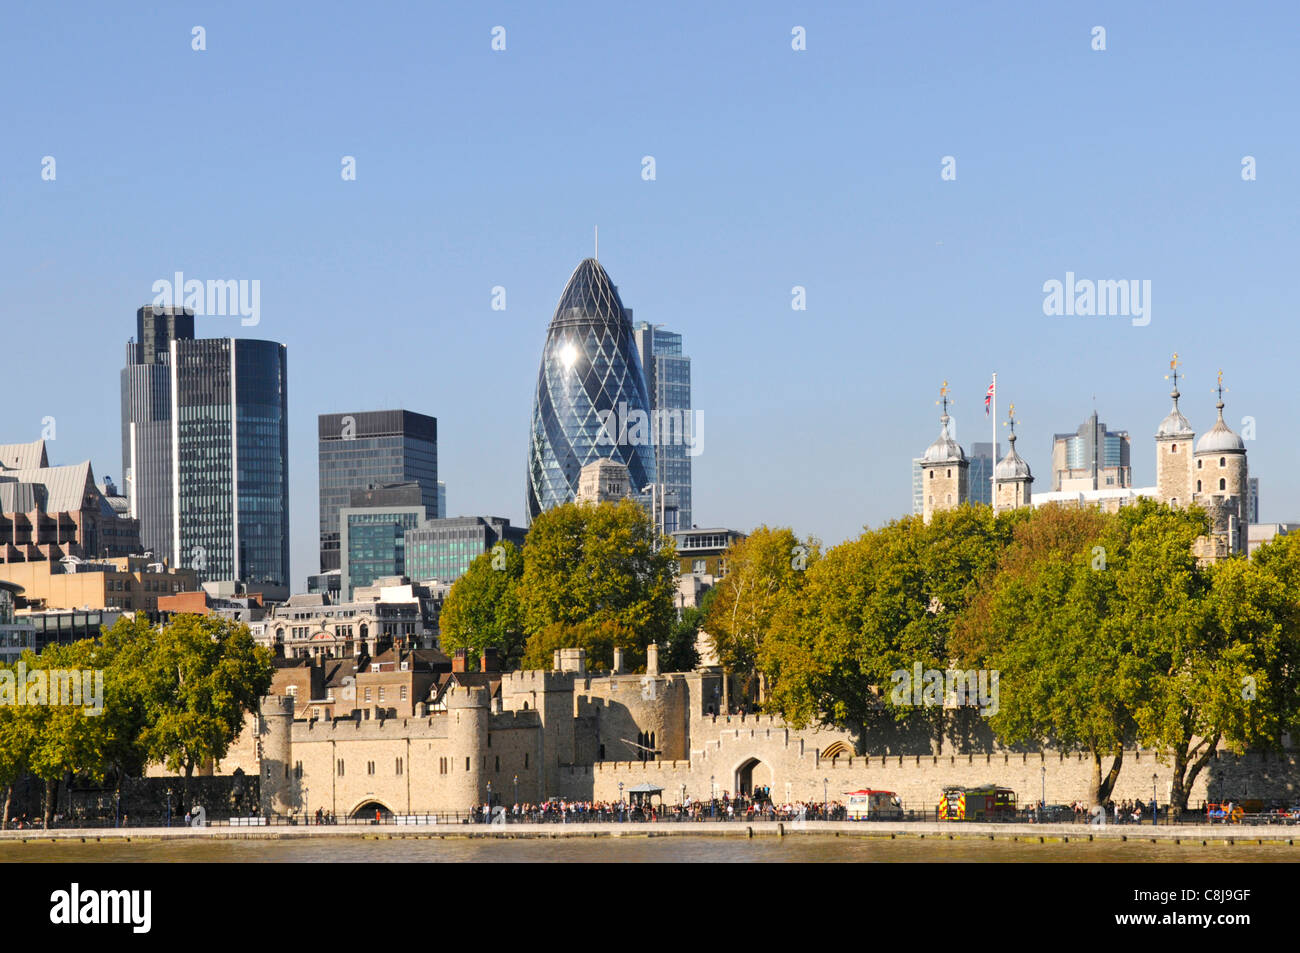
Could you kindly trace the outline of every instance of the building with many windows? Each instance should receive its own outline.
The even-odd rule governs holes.
[[[1131,486],[1130,439],[1126,431],[1110,432],[1094,410],[1090,418],[1080,425],[1076,433],[1054,434],[1052,462],[1053,479],[1052,492],[1073,492],[1083,490],[1125,489]]]
[[[44,439],[30,443],[0,446],[0,564],[49,563],[65,558],[84,559],[125,556],[141,552],[140,521],[120,515],[96,483],[90,461],[67,466],[50,466]]]
[[[350,505],[351,492],[382,484],[413,483],[420,487],[420,501],[430,517],[445,517],[445,487],[438,481],[437,420],[433,417],[405,410],[322,414],[318,418],[319,508],[320,530],[320,573],[341,569],[339,510]]]
[[[655,448],[658,483],[657,494],[662,494],[677,513],[676,528],[689,528],[693,525],[692,498],[692,459],[701,447],[702,434],[695,433],[697,418],[692,408],[691,385],[691,358],[683,354],[682,335],[643,321],[636,326],[635,337],[651,403],[651,425]]]
[[[627,466],[633,486],[639,490],[657,481],[650,411],[651,404],[628,313],[607,273],[593,257],[580,263],[568,281],[549,325],[535,392],[527,458],[526,513],[530,521],[546,509],[575,499],[582,467],[600,458],[613,458]]]
[[[198,591],[200,587],[197,571],[188,568],[172,569],[141,555],[98,560],[81,560],[73,557],[51,562],[32,562],[5,566],[5,578],[25,588],[25,597],[30,606],[48,609],[119,609],[131,612],[143,612],[151,619],[159,619],[159,599],[167,596]]]
[[[276,342],[236,338],[195,339],[192,310],[147,306],[137,311],[137,336],[127,345],[127,361],[122,373],[122,450],[127,496],[132,517],[140,520],[142,544],[160,560],[196,569],[202,579],[227,579],[284,584],[289,582],[287,358],[285,346]]]
[[[490,516],[476,517],[458,517],[425,521],[419,527],[407,530],[405,537],[406,575],[413,579],[452,582],[465,573],[475,558],[492,550],[497,544],[508,541],[521,548],[524,544],[527,530],[512,525],[505,518]]]
[[[374,485],[366,489],[350,491],[349,504],[339,510],[341,578],[340,593],[351,599],[356,588],[370,585],[375,580],[382,577],[408,575],[406,564],[406,533],[424,523],[432,515],[424,502],[423,488],[416,482]]]

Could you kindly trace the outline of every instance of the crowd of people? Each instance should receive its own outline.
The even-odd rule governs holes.
[[[564,823],[642,821],[698,822],[747,820],[754,821],[843,820],[846,816],[844,804],[802,801],[777,804],[771,801],[769,789],[758,789],[751,795],[733,795],[725,791],[715,799],[693,799],[688,797],[678,804],[666,804],[659,801],[629,801],[619,802],[553,799],[540,803],[517,803],[509,807],[493,808],[484,803],[476,814],[475,821],[490,824],[502,814],[508,823]]]

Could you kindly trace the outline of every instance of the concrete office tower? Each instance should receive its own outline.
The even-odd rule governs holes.
[[[530,521],[545,510],[575,499],[582,467],[600,458],[610,458],[626,465],[636,491],[656,482],[656,460],[651,427],[651,404],[629,317],[608,274],[594,258],[583,260],[569,279],[548,328],[534,399],[527,462],[526,511]]]
[[[1082,424],[1074,434],[1054,434],[1052,466],[1053,470],[1053,491],[1078,491],[1127,488],[1131,486],[1130,445],[1129,435],[1126,431],[1110,432],[1095,412]]]
[[[198,571],[200,578],[289,584],[289,548],[286,348],[277,342],[230,338],[195,339],[192,310],[147,306],[137,311],[137,336],[128,344],[126,365],[122,373],[122,446],[125,487],[132,517],[140,519],[142,543],[158,558]]]
[[[652,409],[658,477],[669,503],[676,506],[679,528],[688,529],[693,525],[692,500],[692,448],[699,448],[703,435],[694,433],[697,422],[692,410],[691,381],[691,358],[683,354],[682,335],[645,322],[636,325],[635,339],[645,375]]]
[[[322,573],[341,569],[339,509],[349,505],[350,493],[355,490],[365,490],[373,484],[417,483],[420,487],[422,503],[430,515],[443,516],[437,472],[437,418],[405,410],[382,411],[323,414],[318,417],[320,569]]]

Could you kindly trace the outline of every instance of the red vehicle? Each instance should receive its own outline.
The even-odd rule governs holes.
[[[1013,790],[990,784],[974,788],[949,787],[945,789],[938,806],[938,820],[961,820],[982,821],[1014,819],[1016,815],[1016,795]]]

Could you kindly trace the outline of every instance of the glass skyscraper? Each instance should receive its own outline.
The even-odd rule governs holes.
[[[505,518],[490,517],[459,517],[426,521],[417,528],[407,531],[405,541],[405,574],[414,581],[431,581],[453,582],[466,572],[473,560],[503,541],[510,541],[520,548],[524,544],[525,530],[512,526]]]
[[[992,485],[991,480],[996,462],[1001,459],[1000,441],[995,448],[991,442],[973,442],[972,453],[969,458],[968,483],[968,500],[972,503],[992,505]]]
[[[230,580],[287,585],[289,581],[287,410],[287,364],[285,347],[275,342],[232,338],[195,339],[193,314],[183,309],[145,307],[137,312],[137,339],[129,344],[122,380],[123,461],[129,512],[141,521],[142,543],[174,566],[194,568],[202,580]]]
[[[629,317],[610,278],[596,259],[586,259],[575,269],[559,301],[548,330],[534,399],[527,465],[526,510],[530,521],[546,509],[575,499],[581,467],[600,458],[612,458],[626,465],[636,491],[656,481],[656,459],[650,425],[651,404]]]
[[[348,505],[352,490],[364,490],[372,485],[412,482],[420,486],[421,502],[431,516],[442,516],[437,471],[437,419],[405,410],[320,414],[318,423],[320,569],[322,573],[340,569],[340,510]]]
[[[693,527],[691,491],[692,487],[692,449],[700,435],[693,432],[695,421],[691,405],[691,359],[683,354],[682,335],[642,322],[636,326],[635,337],[651,402],[657,471],[669,504],[677,506],[677,525],[684,530]]]

